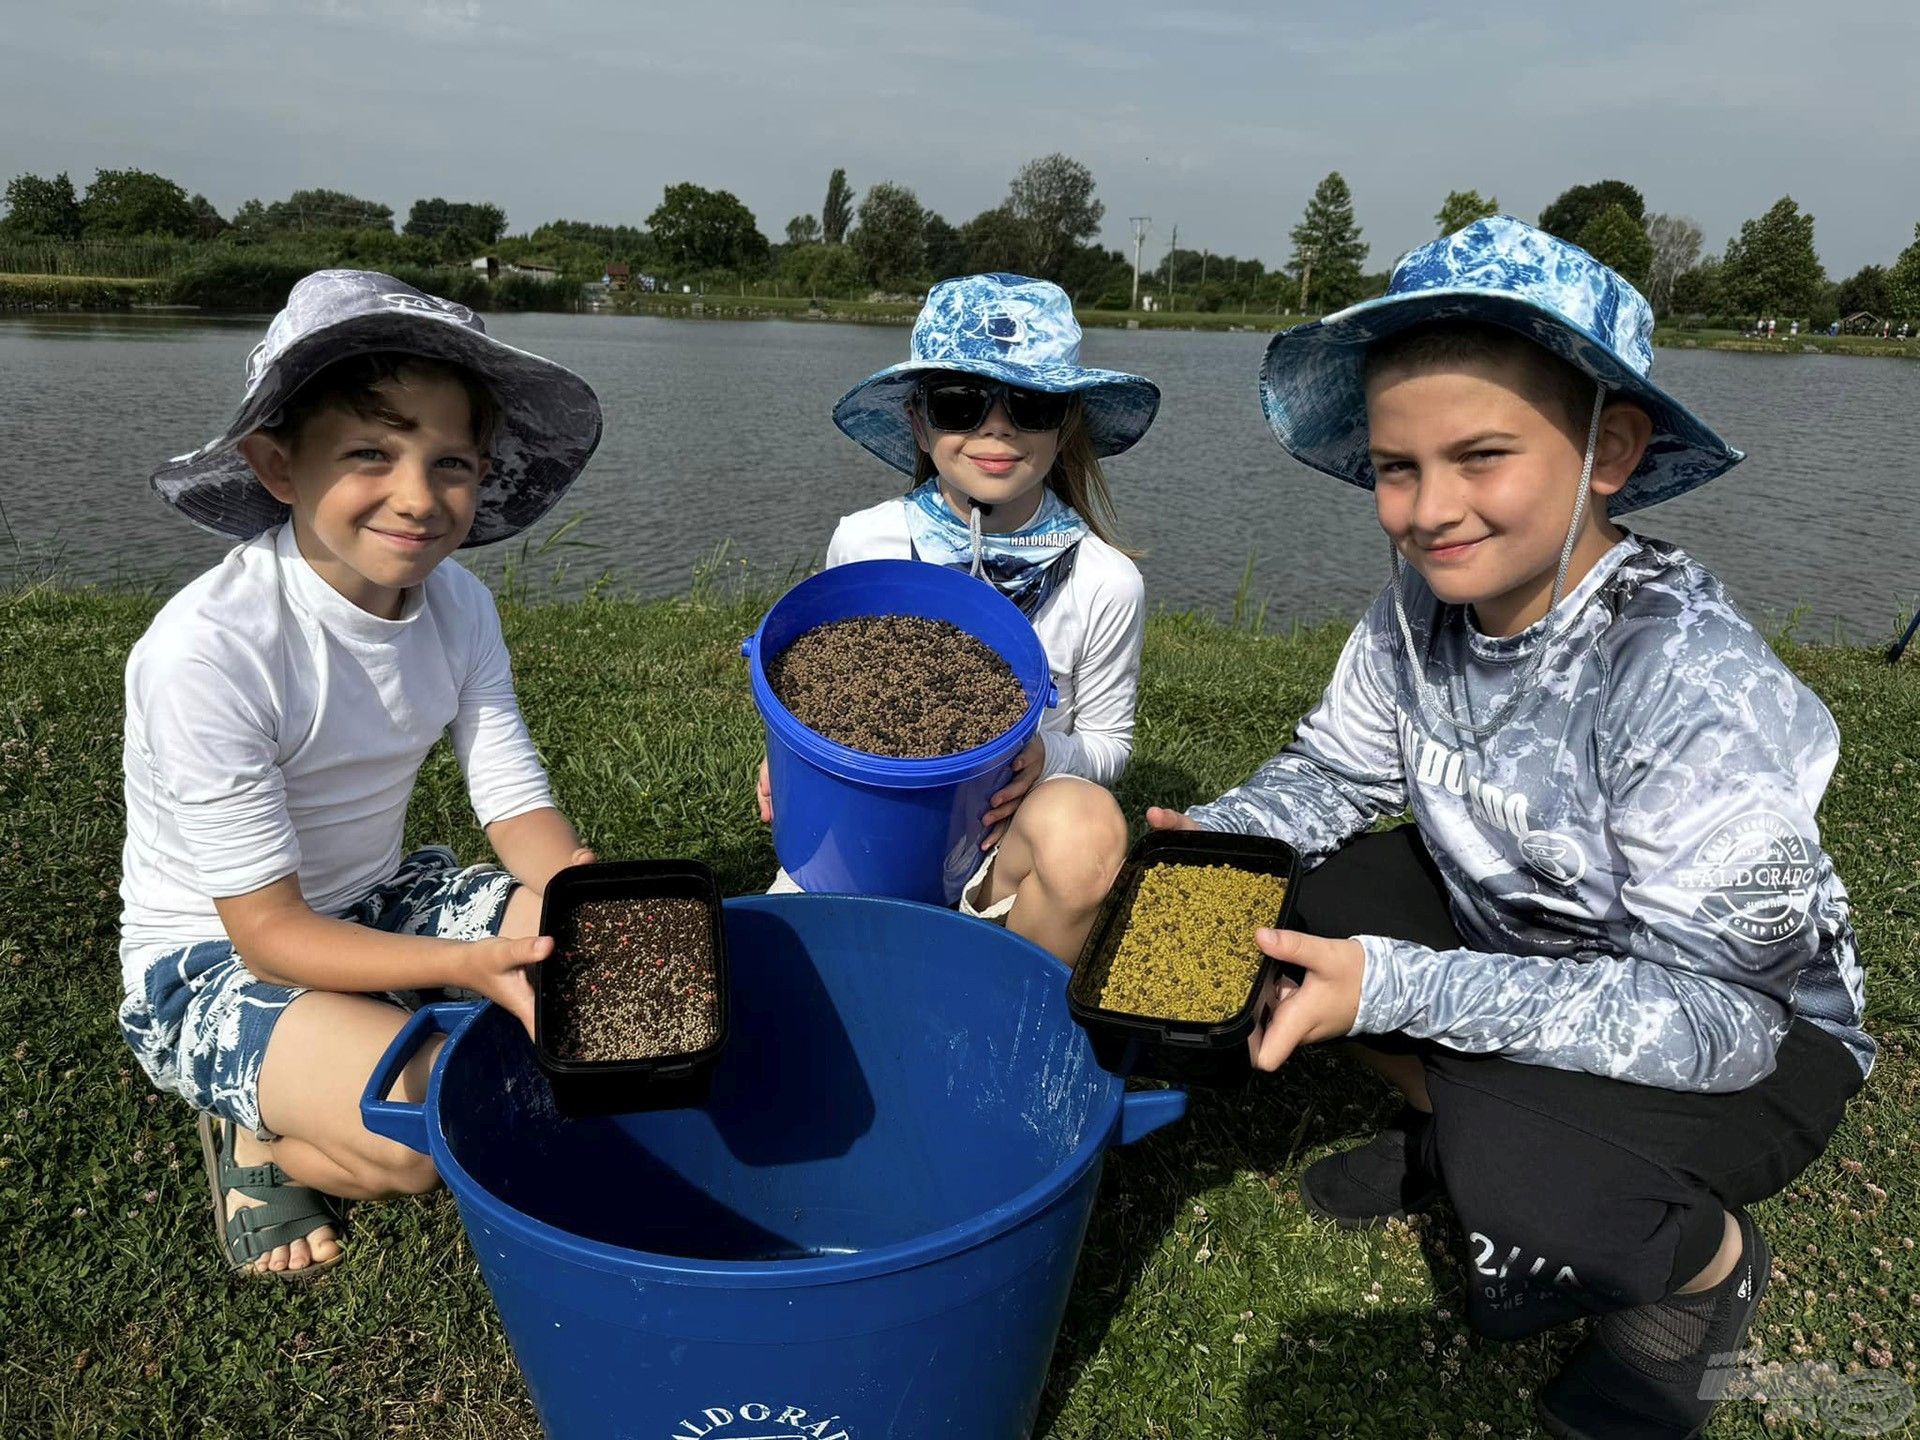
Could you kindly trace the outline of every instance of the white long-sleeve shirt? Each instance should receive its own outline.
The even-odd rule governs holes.
[[[1042,606],[1032,623],[1048,657],[1059,704],[1044,714],[1040,731],[1047,754],[1042,777],[1070,773],[1109,786],[1119,779],[1130,760],[1145,617],[1144,585],[1137,568],[1125,554],[1091,534],[1080,540],[1071,573]],[[904,502],[892,499],[842,518],[833,535],[826,556],[825,567],[865,560],[914,558]]]
[[[482,826],[552,804],[546,776],[520,714],[494,601],[483,583],[449,559],[407,594],[400,619],[386,620],[360,609],[328,586],[298,553],[290,527],[283,524],[242,545],[172,598],[133,648],[127,664],[124,760],[127,832],[123,853],[121,958],[130,985],[154,955],[225,934],[213,902],[296,874],[307,905],[321,914],[338,914],[394,873],[400,860],[407,807],[421,762],[440,735],[448,730]]]

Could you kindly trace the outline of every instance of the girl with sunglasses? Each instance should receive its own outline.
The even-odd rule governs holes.
[[[833,420],[846,435],[915,482],[907,494],[842,518],[828,547],[826,565],[881,558],[914,559],[965,570],[992,583],[1029,617],[1047,653],[1059,700],[991,803],[981,865],[959,901],[962,912],[997,921],[1072,964],[1125,854],[1127,826],[1110,790],[1130,758],[1144,615],[1140,572],[1116,538],[1111,500],[1099,461],[1128,449],[1146,433],[1158,408],[1159,390],[1147,379],[1079,364],[1080,329],[1066,293],[1048,282],[1002,273],[946,280],[933,288],[913,328],[910,359],[869,377],[836,404]],[[758,787],[761,818],[772,820],[765,764]],[[797,889],[782,872],[773,889]]]

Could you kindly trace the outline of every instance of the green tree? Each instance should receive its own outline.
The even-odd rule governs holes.
[[[1743,316],[1765,315],[1802,316],[1811,312],[1826,277],[1814,246],[1815,216],[1801,212],[1790,196],[1778,200],[1764,216],[1744,222],[1738,235],[1727,246],[1721,276],[1723,300],[1728,311]]]
[[[1718,257],[1709,256],[1696,265],[1675,276],[1668,307],[1672,315],[1710,317],[1721,314],[1723,307],[1720,285],[1721,262]]]
[[[1645,201],[1638,189],[1624,181],[1610,179],[1568,188],[1540,213],[1538,227],[1577,245],[1580,234],[1610,206],[1619,205],[1637,222],[1645,219]]]
[[[201,239],[213,239],[231,228],[229,223],[203,194],[195,193],[188,202],[195,219],[196,236]]]
[[[1834,297],[1837,310],[1842,317],[1864,311],[1884,318],[1894,313],[1887,267],[1868,265],[1838,284]]]
[[[821,228],[818,218],[810,214],[803,214],[792,217],[787,223],[785,232],[787,245],[794,247],[811,246],[819,243],[821,238]]]
[[[1903,250],[1889,269],[1886,277],[1887,307],[1897,318],[1908,319],[1920,317],[1920,224],[1916,224],[1913,243]]]
[[[853,192],[847,182],[845,169],[837,167],[830,176],[821,214],[821,233],[824,243],[835,245],[843,243],[853,216]]]
[[[1698,261],[1703,239],[1701,227],[1689,218],[1675,215],[1656,214],[1647,218],[1645,228],[1653,252],[1647,287],[1648,297],[1658,315],[1672,307],[1674,283],[1680,274],[1694,267]]]
[[[1581,231],[1575,242],[1639,289],[1646,289],[1654,257],[1654,249],[1641,222],[1616,203],[1603,211]]]
[[[1025,231],[1025,250],[1033,275],[1058,281],[1066,263],[1077,247],[1097,235],[1105,206],[1093,197],[1094,180],[1088,167],[1059,152],[1027,162],[1012,181],[1006,206]]]
[[[1004,272],[1027,273],[1030,268],[1026,253],[1026,229],[1006,204],[977,214],[961,228],[960,239],[965,253],[964,272]]]
[[[1500,213],[1497,197],[1482,197],[1477,190],[1457,191],[1450,191],[1435,217],[1439,235],[1449,235],[1480,219]]]
[[[316,188],[296,190],[287,199],[265,206],[261,218],[263,229],[279,232],[368,229],[392,231],[393,213],[391,207],[335,190]]]
[[[98,171],[80,204],[84,232],[96,236],[166,235],[186,238],[195,235],[199,224],[186,192],[174,182],[156,174],[136,169]]]
[[[670,264],[706,269],[739,269],[766,261],[769,245],[758,230],[754,216],[732,192],[709,190],[687,181],[665,187],[662,202],[646,219],[663,259]]]
[[[506,231],[506,216],[503,209],[490,203],[453,202],[437,197],[414,200],[402,234],[443,241],[448,248],[480,248],[495,245]]]
[[[928,212],[924,228],[927,273],[936,281],[967,273],[966,245],[962,234],[940,215]]]
[[[782,256],[780,271],[782,280],[813,297],[850,298],[864,291],[867,285],[864,265],[850,246],[815,243],[789,248]]]
[[[925,270],[925,212],[911,188],[885,181],[871,186],[858,207],[857,224],[848,242],[863,264],[869,283],[885,291],[900,291],[912,288]]]
[[[1363,241],[1361,229],[1355,222],[1351,190],[1337,170],[1321,180],[1306,208],[1302,221],[1291,230],[1292,254],[1288,270],[1301,281],[1307,303],[1324,313],[1345,307],[1363,294],[1362,266],[1371,248]]]
[[[9,233],[25,237],[72,240],[79,237],[83,226],[80,203],[67,172],[62,172],[50,180],[30,173],[15,177],[6,188],[4,199],[9,211],[4,226]]]

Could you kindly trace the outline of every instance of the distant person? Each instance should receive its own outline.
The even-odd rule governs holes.
[[[589,385],[565,368],[492,339],[472,311],[377,273],[328,269],[300,280],[250,356],[240,411],[219,438],[153,473],[155,491],[198,525],[241,543],[168,602],[132,650],[126,672],[121,1030],[150,1079],[195,1106],[222,1255],[233,1270],[303,1279],[341,1259],[338,1201],[424,1191],[438,1182],[430,1161],[362,1127],[359,1095],[413,1006],[455,989],[491,998],[532,1030],[530,970],[553,946],[537,935],[542,889],[557,870],[591,858],[558,808],[518,707],[495,605],[485,585],[451,559],[457,549],[509,539],[543,516],[583,469],[601,437],[601,410]],[[462,864],[443,846],[405,850],[403,828],[421,763],[442,733],[449,734],[477,818],[504,867]],[[424,1050],[395,1085],[396,1096],[422,1101],[432,1053]]]
[[[1797,318],[1791,321],[1790,328],[1790,338],[1798,337],[1800,330],[1800,323]]]
[[[1081,332],[1066,292],[1050,282],[1009,274],[979,274],[936,284],[913,326],[909,358],[862,381],[834,406],[833,420],[846,435],[912,482],[907,493],[841,518],[826,549],[826,567],[873,559],[914,559],[974,574],[989,582],[1028,616],[1044,647],[1060,698],[1017,761],[1011,782],[991,798],[980,863],[958,902],[961,913],[996,921],[1072,964],[1124,858],[1128,829],[1111,791],[1131,757],[1145,612],[1143,580],[1132,558],[1120,546],[1102,459],[1125,452],[1145,435],[1158,410],[1159,388],[1143,377],[1084,366],[1079,359]],[[765,761],[759,779],[759,814],[773,819]],[[773,890],[799,888],[782,870]]]
[[[1767,334],[1769,339],[1775,338],[1776,320],[1770,317],[1767,321]]]
[[[1861,1023],[1863,980],[1845,891],[1821,845],[1815,815],[1839,755],[1836,725],[1701,565],[1678,547],[1624,531],[1614,517],[1695,490],[1744,458],[1651,380],[1653,313],[1638,291],[1584,252],[1509,217],[1491,217],[1413,251],[1396,266],[1387,296],[1277,336],[1263,366],[1262,409],[1290,455],[1371,493],[1392,553],[1393,577],[1349,638],[1325,694],[1285,748],[1240,787],[1187,813],[1149,808],[1151,826],[1274,835],[1306,858],[1293,931],[1257,931],[1259,947],[1303,976],[1274,983],[1250,1048],[1259,1069],[1278,1069],[1302,1044],[1354,1036],[1356,1055],[1401,1091],[1403,1110],[1372,1142],[1313,1163],[1299,1183],[1308,1210],[1356,1228],[1429,1207],[1444,1189],[1469,1239],[1468,1314],[1486,1335],[1520,1339],[1584,1314],[1601,1318],[1536,1400],[1542,1423],[1556,1437],[1683,1437],[1705,1425],[1769,1281],[1769,1248],[1747,1207],[1778,1193],[1823,1151],[1876,1055]],[[1413,824],[1373,830],[1411,806]]]

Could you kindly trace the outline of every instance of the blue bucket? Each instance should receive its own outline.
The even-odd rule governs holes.
[[[1180,1117],[1182,1091],[1129,1092],[1098,1065],[1066,1002],[1067,970],[1029,941],[947,910],[867,897],[776,895],[725,902],[735,1007],[731,1037],[702,1108],[577,1119],[558,1115],[522,1028],[491,1004],[430,1006],[411,1018],[370,1080],[361,1108],[367,1127],[431,1156],[453,1195],[548,1437],[649,1440],[871,1440],[939,1435],[998,1440],[1030,1434],[1106,1152]],[[424,1107],[379,1101],[409,1056],[435,1031],[451,1035],[436,1061]]]
[[[832,567],[794,586],[773,606],[741,650],[750,660],[752,695],[766,728],[775,852],[788,875],[805,890],[895,897],[942,905],[953,905],[983,858],[981,818],[1055,697],[1045,650],[1024,614],[989,584],[955,570],[918,561],[874,560]],[[827,740],[801,723],[774,697],[763,664],[817,625],[859,616],[901,614],[948,621],[988,645],[1008,663],[1029,698],[1028,710],[1014,727],[987,744],[938,759],[898,759],[874,755]]]

